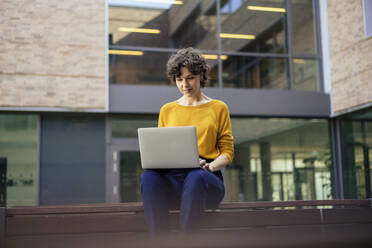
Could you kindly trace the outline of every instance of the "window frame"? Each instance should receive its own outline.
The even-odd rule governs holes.
[[[365,38],[369,38],[372,37],[372,2],[367,0],[363,0],[363,4],[364,20]]]
[[[217,64],[218,68],[217,74],[218,78],[218,83],[217,88],[225,88],[223,84],[223,72],[221,55],[236,55],[245,56],[262,57],[287,58],[288,64],[287,63],[288,83],[288,90],[295,91],[293,88],[294,82],[294,78],[293,59],[312,59],[318,61],[318,77],[317,92],[324,93],[323,67],[321,41],[321,34],[319,2],[318,0],[312,0],[314,15],[314,23],[316,38],[316,52],[312,54],[304,54],[294,53],[293,48],[294,36],[293,31],[291,7],[292,5],[291,0],[283,0],[287,11],[287,19],[285,27],[287,30],[288,50],[286,54],[250,52],[239,52],[223,51],[222,48],[221,39],[220,35],[217,35],[217,50],[201,50],[202,53],[214,54],[219,55]],[[179,49],[168,47],[168,48],[136,46],[128,46],[112,45],[108,44],[108,39],[106,37],[108,50],[114,49],[119,50],[134,50],[146,52],[158,52],[173,53]],[[221,33],[221,0],[215,0],[217,24],[217,34]],[[106,0],[107,8],[114,6],[118,7],[118,2],[114,0]],[[109,23],[109,16],[107,12],[107,26]],[[258,89],[254,88],[242,88],[245,90]],[[108,38],[108,26],[107,27],[107,36]],[[107,58],[108,57],[108,51],[107,52]]]

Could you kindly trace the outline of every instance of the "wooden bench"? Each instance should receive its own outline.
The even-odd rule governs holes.
[[[171,223],[174,234],[156,241],[148,239],[142,204],[143,203],[103,204],[57,206],[17,207],[0,209],[0,248],[29,247],[150,247],[156,246],[163,247],[276,247],[280,244],[286,247],[333,247],[351,247],[372,247],[372,215],[371,200],[323,200],[319,201],[252,202],[240,203],[222,203],[217,210],[206,210],[206,216],[201,232],[181,242],[175,238],[178,224],[178,211],[170,211]]]

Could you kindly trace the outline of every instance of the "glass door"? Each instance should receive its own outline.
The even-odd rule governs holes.
[[[108,179],[108,201],[113,203],[128,202],[137,202],[142,201],[140,187],[140,177],[143,171],[141,167],[140,152],[139,154],[138,139],[123,139],[116,144],[111,145],[110,150],[110,165]]]
[[[341,124],[341,132],[343,140],[342,145],[344,180],[345,198],[357,198],[361,199],[366,198],[371,198],[372,185],[371,176],[372,166],[370,161],[371,157],[372,139],[372,111],[368,111],[354,116],[351,116],[357,120],[343,120]]]
[[[140,153],[137,151],[119,151],[118,163],[119,167],[118,166],[119,172],[119,190],[120,202],[137,202],[142,201],[141,193],[140,188],[140,177],[142,173],[141,163],[140,158]]]
[[[152,127],[157,127],[157,116],[153,115],[115,115],[107,119],[107,135],[108,139],[107,145],[106,194],[106,201],[114,203],[125,202],[137,202],[142,200],[140,190],[140,177],[142,172],[139,149],[138,135],[137,128]]]
[[[363,144],[358,144],[354,146],[355,156],[356,179],[357,185],[357,197],[360,198],[370,198],[371,196],[371,178],[370,157],[371,151],[369,147],[367,145]]]

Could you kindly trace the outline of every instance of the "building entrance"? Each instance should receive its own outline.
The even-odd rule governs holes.
[[[372,167],[371,163],[372,151],[372,109],[367,109],[345,117],[345,119],[341,121],[341,132],[343,168],[345,198],[357,198],[361,199],[366,198],[371,198],[372,185],[371,177]]]
[[[366,144],[356,144],[354,145],[355,157],[354,156],[355,164],[355,169],[357,184],[357,189],[358,195],[359,195],[363,198],[371,198],[371,171],[370,158],[372,154],[372,149]]]
[[[140,178],[142,171],[138,143],[138,139],[120,139],[120,141],[116,144],[111,145],[110,149],[110,169],[108,179],[108,188],[109,202],[117,203],[124,202],[137,202],[142,201],[140,187]]]

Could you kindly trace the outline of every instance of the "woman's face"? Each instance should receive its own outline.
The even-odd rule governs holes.
[[[181,67],[180,72],[181,70],[181,72],[180,76],[176,77],[175,81],[177,86],[179,90],[184,96],[189,97],[197,97],[200,93],[200,75],[195,75],[191,73],[187,67]]]

